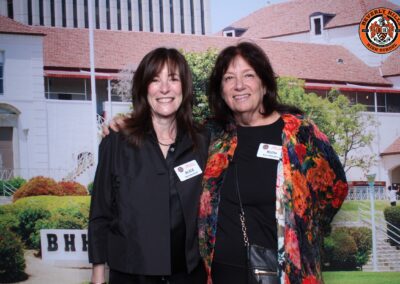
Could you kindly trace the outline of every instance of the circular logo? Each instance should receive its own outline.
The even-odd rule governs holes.
[[[381,7],[373,9],[366,13],[362,19],[359,26],[359,35],[362,42],[366,48],[373,52],[381,54],[392,52],[400,45],[400,38],[399,34],[400,30],[400,15],[390,9]]]
[[[184,170],[182,167],[178,167],[178,171],[181,172],[185,171]]]
[[[264,146],[263,144],[263,149],[266,150],[270,147],[266,144]]]

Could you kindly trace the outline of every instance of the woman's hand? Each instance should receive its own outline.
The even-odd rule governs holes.
[[[92,268],[92,270],[91,283],[96,284],[106,283],[105,282],[105,265],[103,264],[94,264]]]
[[[102,137],[103,137],[107,136],[110,132],[109,128],[111,128],[113,131],[118,132],[122,129],[125,128],[125,117],[120,115],[121,116],[116,116],[112,118],[109,124],[110,125],[105,124],[103,125],[102,130]]]

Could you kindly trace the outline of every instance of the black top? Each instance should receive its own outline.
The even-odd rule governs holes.
[[[208,137],[206,133],[198,133],[199,145],[195,150],[189,135],[183,134],[181,139],[170,150],[166,160],[162,155],[160,148],[151,136],[145,138],[142,144],[138,147],[134,147],[128,143],[122,134],[113,132],[101,141],[99,153],[99,160],[96,173],[90,211],[88,232],[89,238],[89,262],[94,263],[107,263],[111,269],[126,273],[146,275],[167,275],[179,271],[185,271],[189,273],[198,265],[200,258],[198,249],[197,224],[198,202],[200,197],[202,174],[198,175],[181,182],[172,168],[194,160],[204,169],[207,157]]]
[[[260,143],[272,144],[282,146],[282,132],[284,125],[283,119],[279,119],[274,124],[255,127],[238,127],[237,131],[238,135],[238,144],[232,162],[229,166],[221,191],[221,197],[218,216],[218,223],[214,262],[246,267],[246,260],[242,229],[239,217],[239,205],[237,193],[235,186],[234,168],[233,164],[236,163],[238,168],[238,178],[240,193],[246,216],[246,221],[248,237],[251,244],[257,244],[270,249],[277,249],[277,229],[275,213],[276,203],[276,194],[275,196],[277,170],[278,160],[257,157],[257,153],[259,148]]]

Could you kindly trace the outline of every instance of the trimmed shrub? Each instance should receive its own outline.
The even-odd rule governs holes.
[[[370,229],[363,227],[358,228],[340,227],[333,230],[330,236],[324,239],[323,259],[324,269],[327,270],[358,270],[368,261],[372,243],[372,234]]]
[[[62,195],[77,196],[81,196],[88,195],[88,192],[84,186],[77,182],[73,181],[62,181],[57,184],[60,186]]]
[[[400,228],[400,206],[389,206],[391,207],[386,207],[384,210],[384,214],[385,220],[393,225],[398,228]],[[392,227],[393,226],[388,225],[388,229],[387,234],[388,232],[389,240],[390,244],[394,246],[394,245],[399,246],[400,241],[400,237],[396,236],[396,234],[399,235],[400,233]]]
[[[62,192],[61,188],[58,184],[54,179],[48,178],[42,176],[38,176],[31,179],[15,192],[13,196],[13,200],[14,202],[19,199],[25,197],[31,196],[46,195],[62,195],[61,192]]]
[[[36,233],[35,226],[37,221],[41,219],[48,219],[51,215],[49,211],[41,208],[26,208],[18,213],[19,224],[16,231],[23,241],[28,248],[38,248],[34,247],[30,240],[32,234]]]
[[[0,213],[0,232],[2,232],[4,230],[8,230],[13,231],[15,232],[19,225],[19,221],[17,216],[15,214],[11,214],[7,213],[3,214]]]
[[[2,230],[0,237],[0,283],[6,283],[22,281],[28,278],[24,272],[25,266],[25,262],[22,242],[16,234],[8,230]]]

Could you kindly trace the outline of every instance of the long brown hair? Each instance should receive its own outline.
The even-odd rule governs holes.
[[[178,131],[187,132],[196,146],[197,142],[196,135],[196,127],[193,121],[192,113],[193,90],[191,73],[187,62],[183,55],[177,49],[161,47],[150,51],[141,61],[133,77],[132,98],[133,110],[129,118],[125,119],[126,127],[124,132],[129,142],[135,146],[139,146],[147,134],[151,132],[153,128],[151,113],[151,109],[147,97],[148,87],[154,77],[160,73],[165,64],[169,70],[178,70],[182,87],[182,102],[176,113],[176,120]]]
[[[241,56],[254,70],[259,77],[262,83],[266,88],[266,93],[263,97],[263,115],[267,116],[276,111],[280,113],[291,113],[302,114],[302,111],[298,108],[287,105],[280,104],[277,89],[277,83],[275,78],[275,74],[268,58],[264,51],[256,44],[249,42],[242,42],[236,45],[227,47],[219,53],[210,77],[208,92],[208,97],[210,109],[217,122],[224,126],[230,121],[234,119],[232,111],[225,102],[222,97],[222,89],[221,85],[222,79],[230,64],[236,56]]]

